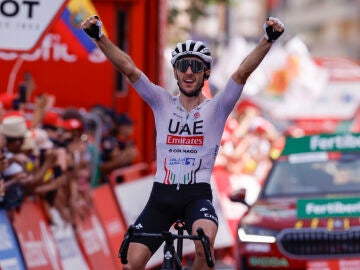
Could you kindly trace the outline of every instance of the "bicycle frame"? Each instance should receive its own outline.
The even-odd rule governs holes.
[[[135,227],[133,225],[129,226],[128,230],[120,247],[118,256],[123,264],[127,264],[127,252],[130,241],[135,237],[160,238],[164,241],[163,260],[162,266],[161,270],[184,270],[182,263],[182,255],[183,239],[196,240],[200,240],[203,246],[207,263],[210,268],[214,266],[214,263],[211,256],[209,238],[205,234],[202,228],[197,228],[197,235],[183,235],[184,227],[184,222],[178,220],[175,224],[175,228],[178,232],[176,235],[168,231],[164,231],[160,233],[135,233],[134,231]],[[177,238],[177,249],[175,252],[174,241]]]
[[[180,251],[175,251],[174,244],[174,240],[175,240],[171,232],[163,232],[162,235],[165,242],[163,254],[164,254],[163,258],[163,262],[161,270],[173,270],[174,268],[177,270],[183,270],[182,263],[182,254],[177,253]],[[180,239],[183,240],[181,239],[183,238],[178,238],[178,242]],[[179,243],[178,246],[179,248]]]

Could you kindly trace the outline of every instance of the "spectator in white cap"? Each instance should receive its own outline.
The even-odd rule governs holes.
[[[4,205],[6,209],[10,210],[20,206],[26,193],[26,188],[24,184],[27,180],[27,175],[21,163],[17,160],[16,155],[21,153],[24,140],[27,129],[25,118],[20,115],[12,115],[4,116],[0,126],[0,132],[5,140],[5,145],[3,148],[5,158],[8,162],[8,166],[2,171],[2,176],[4,177],[5,197]]]
[[[21,151],[21,147],[23,143],[25,135],[28,129],[27,130],[26,122],[24,117],[20,115],[12,115],[4,117],[0,126],[0,130],[1,134],[5,137],[7,150],[14,153],[18,153]]]
[[[22,149],[22,145],[24,141],[25,135],[28,129],[26,125],[25,118],[20,115],[11,115],[4,117],[0,126],[0,131],[5,140],[5,148],[4,150],[5,154],[5,158],[9,160],[9,166],[2,172],[5,178],[21,173],[23,170],[21,164],[15,160],[14,159],[14,155],[21,153]]]

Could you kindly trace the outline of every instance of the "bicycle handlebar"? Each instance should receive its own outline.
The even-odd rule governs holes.
[[[197,235],[183,235],[173,234],[169,232],[155,233],[134,233],[134,226],[130,225],[127,232],[124,237],[123,241],[119,249],[118,258],[121,258],[121,264],[127,264],[127,254],[130,241],[134,237],[143,237],[162,238],[164,241],[170,237],[172,239],[181,239],[200,240],[203,246],[204,251],[207,264],[210,268],[214,266],[214,262],[211,255],[209,238],[204,232],[202,228],[199,227],[197,230]]]

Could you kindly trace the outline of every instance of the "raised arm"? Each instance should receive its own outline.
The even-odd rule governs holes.
[[[97,16],[91,16],[83,22],[81,26],[84,31],[92,38],[93,38],[97,45],[117,70],[128,78],[128,80],[132,83],[138,80],[141,76],[141,72],[136,66],[130,56],[124,52],[118,47],[108,38],[102,33],[102,23]]]
[[[245,84],[248,78],[251,74],[259,65],[262,61],[270,49],[273,43],[284,31],[284,24],[280,20],[276,18],[270,17],[264,24],[264,28],[265,34],[263,38],[250,54],[244,59],[236,71],[232,75],[233,80],[240,84]]]

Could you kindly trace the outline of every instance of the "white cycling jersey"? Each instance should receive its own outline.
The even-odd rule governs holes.
[[[211,174],[220,145],[222,135],[225,123],[228,117],[242,93],[243,85],[237,84],[234,80],[230,79],[224,90],[211,99],[207,99],[191,111],[186,111],[179,101],[179,96],[173,96],[163,88],[150,82],[146,75],[142,74],[139,80],[132,84],[139,94],[149,105],[152,109],[154,114],[156,129],[157,165],[157,169],[154,181],[166,184],[183,184],[210,183]]]

